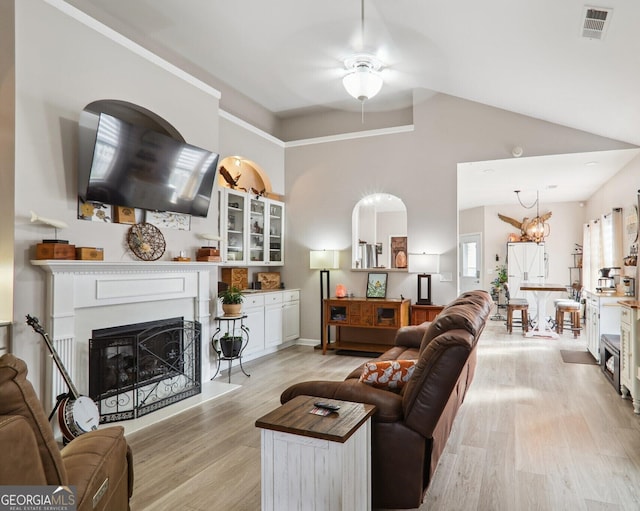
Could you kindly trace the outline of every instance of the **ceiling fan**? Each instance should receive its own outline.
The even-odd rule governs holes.
[[[360,101],[362,114],[364,120],[364,104],[383,91],[385,101],[377,103],[379,107],[384,104],[383,109],[402,107],[408,101],[412,103],[414,89],[421,86],[420,82],[424,79],[424,69],[429,69],[438,59],[433,42],[417,32],[397,17],[392,6],[385,2],[378,4],[372,0],[369,0],[369,9],[365,12],[365,0],[360,0],[360,21],[358,33],[350,38],[351,51],[343,53],[339,59],[344,66],[341,72],[342,84],[349,95]]]
[[[362,51],[348,57],[344,61],[344,65],[348,72],[343,78],[343,84],[346,90],[349,94],[363,103],[380,92],[383,84],[383,79],[380,73],[383,63],[373,55]],[[365,0],[361,0],[360,46],[364,51],[365,46]]]

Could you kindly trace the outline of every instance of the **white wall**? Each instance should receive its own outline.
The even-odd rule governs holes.
[[[441,271],[456,273],[457,232],[456,169],[459,162],[508,158],[513,145],[526,146],[528,156],[625,148],[625,144],[446,95],[432,94],[415,106],[413,116],[415,131],[284,148],[226,124],[221,129],[216,97],[134,54],[39,0],[22,0],[16,4],[16,65],[15,252],[15,354],[27,360],[36,389],[40,384],[40,364],[44,355],[39,339],[19,322],[26,312],[44,317],[45,276],[28,263],[35,243],[52,234],[48,228],[28,223],[29,210],[70,223],[63,236],[79,246],[104,246],[107,260],[130,259],[123,242],[127,226],[84,222],[76,219],[75,181],[76,123],[83,106],[97,99],[119,99],[139,104],[163,117],[181,132],[188,142],[214,150],[221,149],[245,155],[268,171],[275,189],[284,189],[287,206],[286,264],[282,276],[288,287],[301,287],[301,336],[317,339],[320,331],[318,308],[318,273],[307,268],[309,248],[338,248],[344,251],[340,270],[332,271],[331,283],[343,282],[354,293],[363,295],[367,273],[350,271],[351,235],[351,213],[358,200],[369,193],[386,192],[400,197],[408,207],[408,250],[442,253]],[[191,232],[165,231],[169,250],[194,249],[201,244],[194,233],[215,229],[215,219],[193,219]],[[416,298],[416,277],[405,273],[390,273],[388,295]],[[441,282],[435,278],[432,292],[437,303],[446,303],[456,296],[456,282]],[[284,160],[285,173],[277,171]]]
[[[552,215],[548,222],[551,231],[545,242],[545,251],[548,261],[548,268],[547,281],[552,283],[569,284],[569,266],[573,266],[573,254],[576,243],[582,244],[582,224],[583,210],[577,202],[561,203],[547,203],[542,202],[540,206],[540,215],[551,211]],[[484,269],[487,276],[484,287],[488,289],[488,284],[494,277],[495,264],[504,264],[506,257],[506,245],[509,233],[518,232],[515,227],[499,219],[498,213],[519,220],[526,216],[530,218],[536,215],[534,211],[525,209],[518,205],[505,205],[485,207],[485,216],[484,251],[486,264]],[[495,257],[498,253],[501,262],[495,263]]]
[[[284,279],[288,285],[301,288],[301,323],[302,337],[317,339],[320,331],[318,308],[319,285],[317,272],[308,269],[308,250],[319,247],[346,251],[341,258],[341,269],[331,272],[332,285],[340,281],[360,296],[364,293],[366,273],[350,271],[351,231],[352,208],[364,195],[377,192],[389,193],[401,198],[407,207],[409,252],[422,251],[442,253],[441,272],[457,272],[457,166],[458,162],[490,160],[510,157],[510,148],[516,145],[525,145],[530,156],[622,148],[627,145],[535,119],[437,93],[428,97],[414,108],[414,131],[395,134],[290,147],[286,152],[286,181],[288,216],[287,262]],[[389,273],[388,296],[404,296],[416,301],[416,276],[404,273]],[[433,295],[436,303],[446,303],[456,296],[456,280],[441,283],[436,277],[433,281]]]
[[[187,142],[227,155],[239,154],[259,163],[268,174],[274,191],[284,195],[284,144],[245,123],[231,121],[232,116],[219,117],[219,93],[207,85],[167,66],[152,62],[52,6],[40,0],[20,0],[15,7],[16,81],[16,93],[12,95],[11,80],[13,71],[11,45],[2,46],[3,95],[15,96],[17,123],[2,139],[11,143],[15,132],[15,229],[15,258],[14,353],[27,362],[35,389],[43,389],[40,366],[45,354],[38,336],[20,321],[27,313],[37,315],[45,323],[45,274],[29,264],[36,242],[53,235],[49,227],[29,223],[29,210],[33,209],[40,215],[65,221],[70,226],[59,236],[78,246],[97,246],[105,248],[105,260],[115,261],[136,259],[128,252],[125,241],[128,225],[98,223],[78,220],[76,212],[76,178],[77,122],[81,111],[89,103],[99,99],[116,99],[137,104],[164,118],[180,132]],[[162,260],[169,260],[183,249],[194,259],[196,249],[203,244],[196,234],[217,231],[217,197],[213,199],[207,218],[191,218],[191,231],[162,230],[168,247]],[[215,293],[218,276],[215,267],[211,274],[211,291]],[[12,104],[13,98],[2,98],[3,109]],[[2,206],[13,204],[12,192]],[[2,21],[12,21],[12,15]],[[12,34],[8,29],[3,35]]]
[[[43,216],[62,220],[70,225],[59,236],[78,246],[104,247],[105,259],[112,261],[133,259],[124,243],[128,226],[78,220],[76,212],[76,182],[77,122],[81,111],[89,103],[98,99],[117,99],[137,104],[156,113],[177,128],[188,142],[214,151],[218,150],[218,98],[213,94],[191,84],[107,38],[40,0],[22,0],[16,3],[16,114],[15,137],[15,256],[14,353],[27,362],[34,388],[42,390],[41,365],[45,353],[40,338],[20,320],[28,313],[36,315],[46,324],[44,272],[30,265],[36,243],[53,235],[51,227],[29,223],[29,209]],[[182,250],[193,251],[201,244],[194,233],[212,230],[208,224],[214,219],[192,218],[192,231],[163,230],[168,248],[163,259],[168,260]],[[215,211],[218,205],[214,202],[209,211]]]
[[[623,219],[629,214],[629,210],[634,206],[638,206],[638,192],[640,192],[640,157],[637,157],[622,169],[600,189],[590,197],[585,206],[585,213],[583,219],[585,223],[597,218],[617,207],[623,208]],[[623,270],[625,275],[636,277],[636,296],[640,296],[638,285],[640,274],[639,268],[628,267]],[[625,235],[623,246],[624,255],[628,255],[630,243]],[[597,274],[593,280],[597,283]]]

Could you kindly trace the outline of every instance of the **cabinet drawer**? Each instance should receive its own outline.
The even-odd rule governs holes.
[[[269,305],[282,303],[283,301],[283,295],[282,291],[277,293],[270,293],[264,294],[265,305]]]
[[[258,307],[262,307],[265,303],[264,299],[264,295],[260,294],[250,294],[248,295],[244,295],[244,308]]]
[[[631,310],[626,307],[621,307],[621,322],[630,326],[632,321],[632,314]]]
[[[284,297],[284,301],[287,302],[298,301],[299,299],[299,292],[300,291],[297,290],[293,291],[286,291],[283,293]]]

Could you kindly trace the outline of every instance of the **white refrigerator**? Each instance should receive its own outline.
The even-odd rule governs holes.
[[[520,285],[524,283],[539,283],[544,282],[546,275],[545,252],[543,243],[538,244],[534,242],[507,243],[507,263],[508,285],[511,298],[526,298],[529,303],[529,317],[534,317],[537,312],[537,308],[536,301],[531,291],[520,291]]]

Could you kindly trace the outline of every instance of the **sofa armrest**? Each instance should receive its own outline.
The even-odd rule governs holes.
[[[2,463],[0,463],[0,485],[48,485],[36,439],[28,421],[23,415],[0,415],[0,452],[2,452]]]
[[[305,395],[376,405],[374,420],[378,422],[394,422],[403,420],[402,396],[393,392],[376,388],[352,378],[344,381],[308,381],[295,384],[285,390],[281,395],[281,404],[285,403],[299,395]]]
[[[69,484],[76,486],[78,502],[77,511],[94,510],[129,510],[129,501],[133,488],[133,465],[131,451],[124,436],[124,428],[120,426],[115,426],[88,432],[74,439],[61,450],[62,457],[69,479]]]
[[[413,325],[401,327],[396,333],[394,345],[400,346],[419,349],[424,335],[428,328],[431,322],[425,322],[419,325]]]

